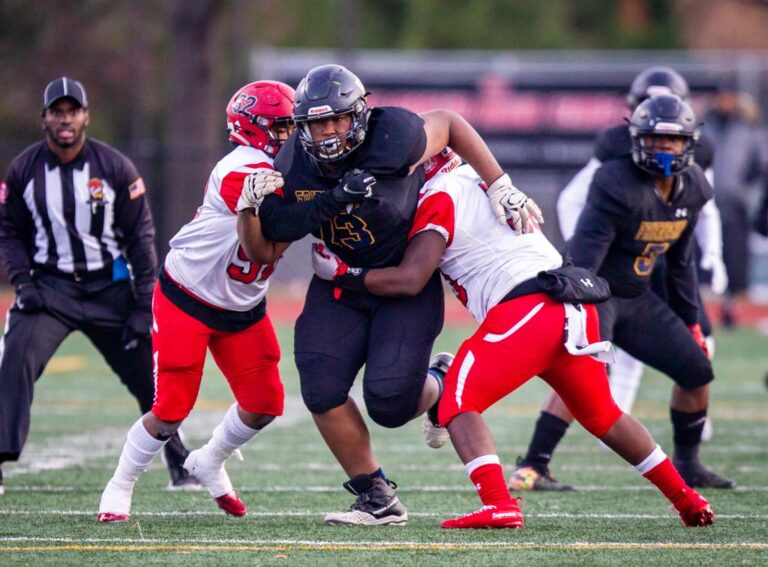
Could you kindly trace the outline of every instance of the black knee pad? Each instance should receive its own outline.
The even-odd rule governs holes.
[[[413,418],[417,404],[403,403],[406,401],[399,398],[385,398],[383,399],[366,399],[366,406],[368,414],[373,421],[382,427],[391,428],[396,428],[402,426]]]
[[[702,351],[701,356],[697,356],[688,360],[673,377],[676,383],[684,390],[689,390],[705,386],[714,380],[714,375],[711,363]]]
[[[405,391],[397,392],[377,392],[375,388],[364,387],[364,396],[368,414],[375,423],[384,427],[391,428],[399,427],[413,419],[424,382],[423,378],[414,382]]]
[[[343,404],[349,396],[349,392],[333,391],[322,387],[322,384],[312,384],[311,379],[307,381],[301,380],[301,396],[307,409],[313,413],[324,413]]]
[[[328,358],[322,355],[295,353],[296,362],[299,372],[302,398],[307,409],[312,413],[319,414],[326,412],[345,403],[348,397],[354,378],[345,380],[340,377],[341,372],[335,372],[338,368],[332,367],[321,372],[318,372],[328,366],[322,363]]]

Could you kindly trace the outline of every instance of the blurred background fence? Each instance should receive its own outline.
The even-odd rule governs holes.
[[[768,110],[768,8],[766,0],[518,0],[478,0],[469,3],[457,0],[185,0],[83,0],[79,2],[44,0],[33,6],[22,0],[0,1],[0,75],[4,95],[0,103],[0,171],[4,171],[15,154],[40,138],[39,116],[43,86],[52,78],[66,74],[84,82],[91,102],[90,135],[117,146],[133,159],[146,179],[158,230],[157,246],[164,255],[169,238],[195,213],[211,166],[228,150],[224,128],[224,108],[232,92],[246,82],[268,77],[294,85],[311,66],[338,61],[357,73],[371,92],[372,105],[404,105],[416,111],[445,106],[461,113],[480,131],[517,185],[536,198],[548,219],[544,229],[555,243],[561,243],[554,210],[555,198],[573,174],[591,157],[594,134],[628,116],[624,95],[634,75],[650,65],[671,65],[690,82],[695,110],[702,116],[718,83],[726,77],[735,79],[766,117]],[[292,246],[274,277],[277,283],[308,278],[305,245]],[[764,238],[754,238],[753,282],[768,282],[768,252]]]

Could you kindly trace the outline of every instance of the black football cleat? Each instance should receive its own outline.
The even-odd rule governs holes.
[[[163,449],[163,458],[169,471],[170,479],[168,490],[202,490],[203,488],[197,479],[186,470],[183,465],[189,453],[177,432],[168,441]]]
[[[673,460],[673,464],[688,485],[693,488],[706,488],[733,489],[736,485],[735,481],[720,476],[708,469],[698,461],[687,461]]]

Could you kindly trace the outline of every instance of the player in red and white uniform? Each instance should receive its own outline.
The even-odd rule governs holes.
[[[170,241],[171,248],[154,290],[152,339],[156,394],[152,410],[137,421],[129,431],[116,471],[102,494],[98,516],[99,522],[126,522],[129,518],[133,488],[138,478],[191,411],[197,398],[208,348],[229,383],[236,400],[206,445],[190,453],[183,466],[206,487],[219,506],[230,515],[242,516],[247,512],[224,468],[225,461],[283,411],[284,393],[278,370],[280,351],[274,330],[265,308],[264,298],[275,263],[287,246],[270,243],[261,236],[257,213],[263,197],[279,188],[283,181],[271,176],[274,156],[294,127],[291,118],[294,90],[286,84],[272,81],[260,81],[243,86],[232,98],[227,108],[229,139],[237,146],[215,166],[208,180],[204,200],[194,219],[182,228]],[[238,235],[248,235],[247,250],[241,246]]]
[[[560,267],[563,259],[538,229],[526,234],[496,223],[478,175],[468,166],[455,167],[455,158],[449,154],[439,156],[434,175],[423,188],[407,249],[399,267],[364,270],[349,267],[319,244],[312,256],[317,275],[351,288],[350,279],[359,277],[370,292],[387,296],[415,294],[425,283],[437,267],[481,326],[462,344],[446,375],[438,412],[440,425],[447,426],[452,442],[484,504],[480,511],[442,522],[443,528],[520,528],[524,521],[516,500],[510,496],[492,435],[480,414],[537,374],[556,390],[582,425],[634,466],[663,492],[676,508],[686,526],[710,525],[715,517],[707,501],[685,483],[669,459],[641,424],[620,410],[611,397],[603,360],[611,357],[610,343],[599,342],[598,318],[594,305],[563,303],[543,292],[541,272]],[[594,274],[588,283],[575,284],[593,287],[600,283]]]

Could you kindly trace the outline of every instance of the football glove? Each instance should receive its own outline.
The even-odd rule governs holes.
[[[709,348],[701,328],[700,324],[697,323],[687,328],[695,341],[702,350],[709,360],[711,356]]]
[[[351,267],[335,254],[326,248],[324,244],[318,243],[312,245],[311,263],[315,273],[322,279],[334,282],[343,288],[360,293],[367,292],[364,282],[364,278],[367,270],[360,268]]]
[[[376,183],[376,178],[371,174],[363,170],[357,169],[353,169],[346,173],[338,185],[332,191],[333,198],[340,204],[347,204],[356,203],[372,196],[373,192],[373,188]]]
[[[43,296],[38,286],[34,283],[30,281],[17,286],[16,293],[15,305],[18,310],[24,313],[35,313],[44,309],[45,303]]]
[[[258,214],[258,210],[265,197],[280,188],[284,186],[284,180],[280,172],[266,168],[260,168],[245,177],[243,181],[243,185],[241,194],[236,205],[237,212],[252,208],[254,215]]]
[[[130,314],[123,327],[122,336],[121,340],[124,350],[128,351],[137,347],[140,339],[149,339],[151,335],[152,317],[152,312],[144,309],[137,309]]]
[[[543,216],[540,209],[536,203],[513,185],[509,176],[504,174],[491,184],[486,191],[492,209],[500,224],[509,224],[514,230],[526,233],[532,232],[535,228],[534,221],[540,225],[544,222]]]
[[[703,256],[700,261],[700,267],[704,270],[711,272],[710,287],[713,293],[717,295],[721,295],[725,293],[728,287],[729,282],[727,272],[722,257],[715,254],[708,254]]]

